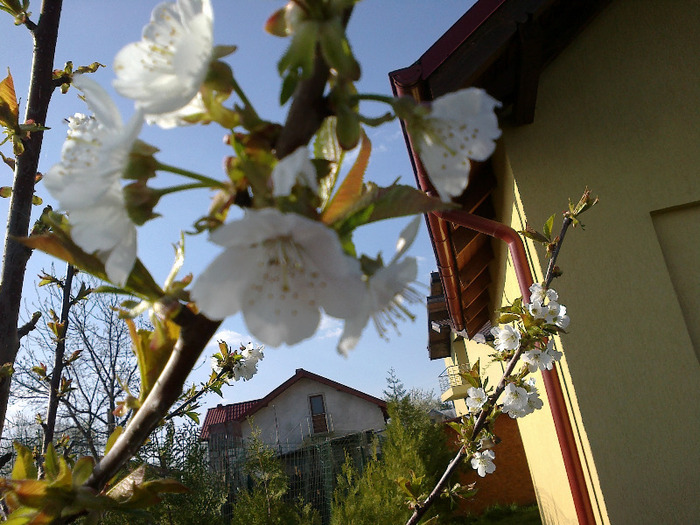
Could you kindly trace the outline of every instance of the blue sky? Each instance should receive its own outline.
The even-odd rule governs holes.
[[[294,374],[295,368],[302,368],[328,377],[377,396],[382,396],[388,369],[393,367],[406,386],[438,390],[437,377],[444,367],[442,361],[430,362],[426,353],[427,327],[425,305],[414,305],[415,322],[402,323],[399,334],[389,333],[389,341],[381,340],[369,325],[356,349],[345,359],[334,351],[342,326],[337,320],[325,319],[315,337],[292,347],[268,348],[253,381],[237,383],[224,391],[224,401],[212,394],[206,401],[207,405],[257,399]],[[350,42],[364,72],[357,88],[363,92],[390,94],[387,72],[410,65],[469,8],[473,0],[366,0],[357,5],[349,26]],[[55,67],[60,67],[69,59],[77,66],[98,61],[108,66],[92,76],[114,95],[126,119],[132,114],[132,101],[119,98],[109,85],[114,77],[111,65],[116,52],[129,42],[138,40],[156,2],[129,0],[66,0],[64,4]],[[227,59],[244,91],[264,119],[281,120],[284,114],[277,104],[279,85],[275,64],[288,41],[265,34],[262,28],[267,17],[285,2],[274,0],[213,0],[216,44],[235,44],[239,49]],[[165,198],[155,210],[164,215],[139,230],[139,255],[159,282],[164,280],[172,262],[172,242],[207,210],[210,194],[204,190]],[[208,126],[164,132],[155,127],[145,128],[140,138],[160,148],[159,161],[222,178],[222,157],[228,153],[221,140],[222,128]],[[397,122],[367,131],[374,147],[366,178],[384,186],[401,176],[402,183],[413,184],[413,176],[400,128]],[[19,98],[26,99],[32,43],[27,29],[13,26],[11,17],[0,12],[0,67],[10,67]],[[46,124],[52,128],[45,135],[40,171],[45,171],[58,160],[66,129],[63,119],[86,108],[73,90],[66,95],[55,93]],[[357,232],[358,251],[374,256],[380,249],[390,259],[398,234],[407,220],[392,220]],[[187,261],[184,271],[198,274],[219,251],[202,236],[186,238]],[[437,268],[424,224],[410,254],[418,258],[422,292],[428,294],[429,273]],[[32,309],[34,281],[38,273],[52,263],[50,257],[36,253],[30,261],[25,282],[27,311]],[[219,335],[233,345],[251,340],[240,315],[225,320]],[[192,378],[197,381],[209,373],[208,357],[212,354],[208,349]],[[0,165],[0,186],[11,185],[11,172]],[[36,191],[48,204],[53,202],[40,183]],[[7,199],[0,199],[0,216],[7,216]],[[35,0],[30,9],[38,14],[40,1]],[[11,148],[4,144],[1,151],[9,156]],[[376,114],[385,109],[377,106]]]

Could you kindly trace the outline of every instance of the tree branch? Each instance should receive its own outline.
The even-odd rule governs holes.
[[[553,250],[548,266],[545,279],[545,288],[549,288],[555,276],[554,271],[556,267],[556,262],[565,236],[568,229],[573,222],[573,218],[566,216],[563,220],[561,230],[556,244]]]
[[[100,490],[137,451],[150,434],[158,425],[168,410],[176,401],[188,376],[208,342],[213,336],[220,325],[222,321],[213,321],[200,314],[195,314],[184,305],[174,320],[181,328],[181,334],[165,367],[153,388],[122,434],[105,457],[99,463],[86,483],[88,487]]]
[[[25,271],[31,251],[15,239],[28,235],[35,180],[43,138],[43,131],[37,131],[24,141],[25,150],[16,160],[14,181],[10,199],[5,241],[2,271],[0,275],[0,363],[14,363],[19,347],[17,328]],[[45,124],[49,104],[54,89],[52,76],[58,30],[62,5],[62,0],[43,0],[38,25],[31,31],[34,38],[34,52],[25,121],[32,120],[37,123]],[[11,378],[3,378],[0,382],[0,437],[3,429],[9,397]]]
[[[29,333],[35,329],[38,322],[41,317],[41,312],[35,312],[32,316],[31,320],[26,323],[19,328],[17,332],[18,340],[20,340],[24,337],[28,335]]]

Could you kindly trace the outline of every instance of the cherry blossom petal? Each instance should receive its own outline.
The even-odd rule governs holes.
[[[358,261],[344,254],[335,231],[320,223],[292,213],[286,214],[272,207],[259,210],[249,210],[243,218],[224,225],[211,235],[211,240],[227,248],[194,283],[191,295],[205,315],[219,319],[241,311],[249,329],[256,338],[268,345],[294,344],[313,335],[319,323],[322,309],[332,316],[351,316],[357,313],[359,292],[362,287],[361,274]]]
[[[78,113],[69,120],[68,135],[63,147],[60,162],[49,169],[44,178],[47,189],[59,203],[60,208],[68,212],[72,227],[71,234],[77,245],[87,252],[96,254],[104,262],[108,278],[117,285],[124,285],[136,259],[136,230],[126,211],[121,184],[121,177],[128,164],[130,151],[143,122],[142,116],[138,111],[125,127],[113,102],[102,88],[90,79],[77,75],[74,85],[83,91],[88,106],[96,112],[93,118]]]
[[[494,109],[501,104],[479,88],[467,88],[438,98],[432,103],[430,115],[421,123],[417,139],[418,152],[430,179],[442,200],[447,201],[462,194],[467,185],[470,168],[470,160],[482,161],[490,157],[495,148],[495,140],[501,135]]]
[[[209,0],[179,0],[175,3],[162,3],[153,10],[150,23],[143,30],[142,40],[125,46],[116,56],[114,66],[117,76],[113,86],[121,95],[135,100],[136,106],[145,112],[149,120],[160,124],[158,115],[171,113],[189,104],[196,96],[205,78],[213,53],[213,13]],[[169,124],[173,123],[172,115],[164,119]]]
[[[294,185],[298,183],[305,185],[315,192],[318,188],[316,177],[316,171],[308,155],[308,151],[306,147],[302,146],[289,155],[280,160],[273,169],[271,177],[273,184],[273,197],[281,197],[290,195]]]

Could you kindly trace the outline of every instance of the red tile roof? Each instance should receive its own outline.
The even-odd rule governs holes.
[[[219,405],[208,410],[205,418],[200,436],[200,440],[208,440],[210,433],[210,427],[214,425],[224,423],[228,421],[239,421],[245,419],[251,408],[255,406],[260,400],[254,400],[226,405]]]

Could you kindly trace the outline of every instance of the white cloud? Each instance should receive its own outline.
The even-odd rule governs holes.
[[[340,336],[342,332],[342,323],[339,319],[333,318],[323,314],[321,320],[319,327],[316,334],[316,338],[321,339],[336,338]]]
[[[221,329],[212,337],[206,346],[205,351],[208,350],[212,351],[217,350],[218,352],[218,341],[222,340],[235,347],[236,347],[241,343],[246,343],[254,340],[251,336],[242,334],[234,330],[226,329]]]

